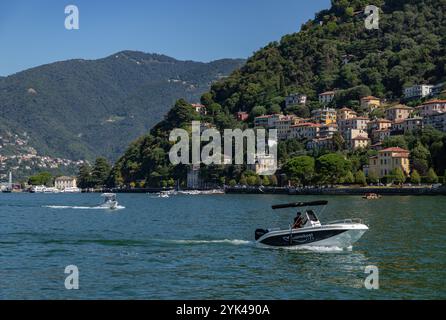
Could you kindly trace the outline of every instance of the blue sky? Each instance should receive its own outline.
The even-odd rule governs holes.
[[[207,61],[223,58],[247,58],[255,51],[272,41],[279,40],[282,35],[299,31],[301,24],[314,16],[315,12],[329,7],[330,0],[157,0],[37,0],[1,0],[0,5],[0,75],[5,76],[32,67],[51,62],[76,58],[92,59],[101,58],[123,50],[136,50],[154,53],[160,53],[184,60]],[[78,6],[80,13],[80,30],[67,31],[64,26],[65,17],[64,8],[70,4]]]

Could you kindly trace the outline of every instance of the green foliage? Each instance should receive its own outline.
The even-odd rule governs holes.
[[[399,168],[399,167],[395,169],[390,173],[389,178],[390,179],[396,184],[401,184],[405,182],[406,178],[405,174],[404,173],[401,168]]]
[[[79,168],[79,172],[77,178],[77,183],[78,187],[83,189],[92,188],[93,184],[91,176],[92,169],[90,165],[86,164],[84,165],[83,165]]]
[[[355,183],[355,178],[352,172],[350,171],[348,171],[346,176],[343,179],[343,183],[347,184],[351,184]]]
[[[283,170],[291,180],[294,180],[301,184],[306,185],[310,183],[312,179],[315,172],[315,162],[314,158],[307,156],[300,156],[291,159],[284,165]]]
[[[206,63],[187,61],[179,61],[166,56],[139,52],[124,51],[100,60],[72,60],[45,65],[31,69],[0,79],[0,101],[1,108],[0,125],[13,132],[26,132],[31,138],[31,144],[40,154],[67,158],[92,160],[99,156],[114,160],[122,154],[131,141],[144,134],[154,125],[163,118],[175,100],[182,97],[190,101],[197,101],[202,94],[209,89],[209,84],[222,76],[228,75],[235,69],[242,65],[245,61],[227,59]]]
[[[369,174],[367,178],[368,182],[372,184],[375,184],[379,182],[379,177],[373,172],[369,173]]]
[[[94,188],[95,187],[102,187],[106,185],[108,181],[111,171],[111,167],[107,160],[107,159],[101,157],[96,159],[94,166],[91,173],[91,182]]]
[[[51,173],[47,172],[43,172],[39,173],[30,177],[28,181],[28,184],[35,186],[37,185],[52,186],[53,182],[53,177]]]
[[[317,159],[316,166],[320,178],[320,182],[335,184],[339,182],[341,178],[346,176],[349,170],[351,172],[351,162],[342,155],[340,154],[332,153],[321,156]]]
[[[355,174],[355,183],[366,187],[367,183],[366,177],[363,171],[357,171]]]
[[[430,168],[427,173],[427,182],[430,183],[438,183],[439,179],[434,169],[432,168]]]
[[[421,177],[417,170],[413,170],[411,174],[410,179],[411,183],[416,184],[420,184],[421,182]]]

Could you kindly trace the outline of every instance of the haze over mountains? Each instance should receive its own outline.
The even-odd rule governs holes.
[[[35,148],[39,154],[72,159],[92,159],[98,156],[105,156],[112,160],[121,154],[131,141],[148,131],[155,124],[160,121],[177,99],[184,98],[192,102],[199,101],[200,95],[208,90],[213,82],[226,76],[244,64],[244,60],[225,59],[207,63],[177,60],[168,56],[130,51],[123,51],[102,59],[94,60],[70,60],[41,66],[6,77],[0,77],[0,134],[7,132],[26,136],[29,140],[29,145]]]

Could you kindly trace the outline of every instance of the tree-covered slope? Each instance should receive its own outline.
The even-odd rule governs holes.
[[[361,1],[333,0],[331,9],[317,13],[315,19],[303,24],[301,32],[284,36],[279,42],[274,42],[257,52],[248,60],[247,64],[225,81],[214,84],[211,91],[214,101],[234,111],[241,109],[249,111],[256,105],[268,106],[280,102],[280,98],[292,91],[309,94],[310,100],[316,101],[318,93],[332,89],[349,89],[360,85],[376,96],[394,99],[402,97],[402,86],[421,83],[437,83],[445,80],[446,50],[446,0],[373,0]],[[364,23],[364,7],[373,4],[378,6],[381,10],[378,30],[366,30]],[[351,60],[346,64],[342,63],[345,57]]]
[[[337,95],[334,103],[338,108],[345,105],[357,107],[361,96],[370,94],[390,100],[400,100],[404,85],[427,83],[437,84],[446,80],[446,0],[333,0],[331,8],[317,13],[314,18],[303,25],[300,32],[284,36],[280,41],[271,43],[254,54],[243,67],[236,71],[229,77],[212,85],[211,90],[202,96],[202,103],[208,107],[209,115],[200,120],[213,123],[220,129],[246,125],[235,120],[234,113],[240,110],[251,112],[257,107],[271,113],[284,110],[284,98],[287,94],[295,92],[307,94],[310,102],[301,110],[291,110],[300,116],[309,116],[310,109],[320,107],[317,94],[326,90],[337,89]],[[167,157],[170,145],[167,140],[169,131],[175,127],[190,124],[191,117],[198,117],[184,101],[179,101],[170,112],[168,117],[154,128],[150,134],[133,143],[121,159],[116,163],[111,180],[116,184],[144,181],[153,186],[170,178],[184,179],[184,169],[170,165]],[[364,23],[365,17],[364,10],[367,5],[377,5],[380,9],[379,30],[367,30]],[[243,168],[227,167],[223,175],[238,179]],[[289,144],[305,153],[299,142],[292,140]],[[286,151],[279,144],[279,158],[283,158]],[[445,151],[446,145],[441,144],[439,148]],[[368,159],[364,155],[362,160],[361,164]]]
[[[30,142],[40,154],[64,157],[72,159],[90,159],[101,155],[113,159],[120,155],[131,141],[147,131],[162,118],[177,98],[184,97],[192,101],[199,100],[200,95],[210,88],[211,83],[230,73],[242,65],[244,61],[227,59],[206,63],[176,60],[167,56],[138,52],[124,51],[100,60],[73,60],[54,63],[27,70],[8,77],[0,78],[0,130],[21,133],[26,132],[30,138]]]

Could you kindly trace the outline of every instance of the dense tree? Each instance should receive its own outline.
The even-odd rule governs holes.
[[[85,164],[80,167],[79,172],[77,178],[77,184],[79,188],[85,189],[93,187],[92,179],[91,175],[92,169],[90,165],[89,164]]]
[[[411,183],[416,184],[420,184],[421,182],[421,177],[417,170],[413,170],[411,174],[410,179]]]
[[[301,184],[306,185],[311,182],[314,174],[315,168],[315,162],[314,158],[307,156],[300,156],[291,159],[284,165],[283,170],[291,180],[294,180]]]
[[[316,166],[320,178],[320,182],[324,182],[332,184],[338,183],[342,177],[346,175],[348,171],[351,171],[351,162],[342,155],[333,153],[331,154],[323,155],[317,159]]]
[[[91,173],[91,182],[94,187],[102,187],[106,185],[110,175],[111,169],[111,167],[107,160],[107,159],[101,157],[96,159],[94,166]]]
[[[363,171],[357,171],[355,174],[355,183],[364,186],[368,185],[367,184],[366,177]]]
[[[53,184],[53,176],[51,173],[47,172],[43,172],[39,173],[30,177],[28,181],[28,184],[36,186],[37,185],[52,186]]]
[[[427,182],[430,183],[438,183],[439,179],[436,173],[433,168],[430,168],[427,173]]]

